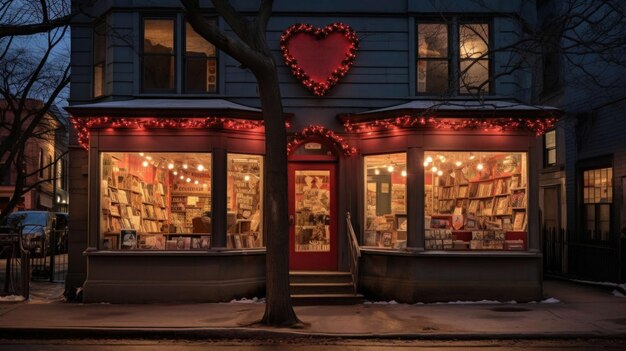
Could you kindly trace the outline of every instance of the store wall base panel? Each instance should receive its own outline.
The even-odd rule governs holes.
[[[402,255],[386,253],[373,253],[363,252],[360,263],[359,292],[365,295],[367,299],[374,301],[395,301],[405,303],[495,300],[500,301],[515,301],[519,302],[538,301],[542,300],[542,259],[540,254],[530,254],[510,256],[503,255],[438,255],[419,253]]]
[[[134,255],[110,253],[89,256],[88,269],[88,276],[84,286],[83,302],[136,303],[181,302],[224,302],[245,297],[263,297],[265,293],[265,254],[251,254],[205,255],[201,254],[179,255]]]

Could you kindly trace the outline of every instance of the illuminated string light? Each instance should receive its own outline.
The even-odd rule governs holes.
[[[401,175],[404,177],[408,176],[407,175],[407,171],[406,170],[402,170]]]
[[[427,156],[426,159],[425,163],[426,162],[427,163],[431,163],[433,162],[433,158],[431,156]]]
[[[357,34],[348,25],[341,23],[334,23],[322,28],[317,28],[308,24],[295,24],[285,30],[280,38],[280,47],[285,64],[290,68],[292,73],[303,85],[317,96],[322,96],[340,80],[348,71],[354,62],[359,45],[359,40]],[[288,49],[288,41],[295,35],[302,33],[306,33],[315,36],[318,40],[326,37],[332,32],[339,32],[351,43],[340,65],[332,71],[329,77],[324,82],[319,82],[311,78],[298,64],[297,60],[291,54]]]
[[[176,175],[174,176],[178,175],[178,172],[177,171],[173,171],[173,175]]]
[[[376,130],[380,130],[398,128],[425,128],[455,130],[472,130],[495,131],[501,132],[505,130],[526,130],[531,132],[538,136],[545,134],[546,131],[553,128],[558,119],[554,117],[540,118],[476,118],[458,119],[404,115],[398,117],[382,119],[369,122],[359,122],[353,123],[347,120],[344,124],[344,129],[348,132],[370,132]]]
[[[380,173],[380,171],[377,167],[374,171],[375,175],[379,175]]]
[[[391,173],[394,171],[394,167],[395,166],[391,165],[387,167],[388,172]]]
[[[434,173],[438,171],[438,168],[434,166],[431,168],[432,173],[433,172]]]
[[[478,163],[476,167],[477,171],[478,169],[479,171],[484,169],[484,165],[482,163]]]
[[[196,180],[195,179],[194,184],[198,185],[196,184],[199,184],[199,182],[200,181]]]
[[[143,161],[142,164],[143,167],[148,167],[149,163],[147,161]]]
[[[199,171],[203,171],[204,170],[204,166],[200,164],[200,165],[197,166],[197,170]]]
[[[458,168],[459,167],[462,165],[462,161],[456,161],[455,164]]]
[[[437,174],[438,176],[442,176],[443,175],[443,171],[439,170],[438,169]]]
[[[287,144],[287,152],[289,153],[293,151],[298,145],[312,137],[320,137],[328,141],[343,152],[344,156],[351,156],[356,153],[357,149],[351,146],[341,137],[337,135],[331,130],[329,130],[323,126],[319,125],[310,125],[294,135]]]
[[[244,181],[250,181],[250,176],[249,175],[245,175],[244,177]]]
[[[167,168],[171,170],[172,169],[175,167],[173,163],[169,163],[167,166]]]
[[[188,165],[187,164],[183,164],[182,167],[184,169],[188,169]]]
[[[191,182],[191,178],[186,178],[186,182],[189,183]]]

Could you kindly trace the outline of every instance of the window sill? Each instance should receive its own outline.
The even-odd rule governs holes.
[[[454,251],[430,250],[427,251],[423,250],[413,250],[409,249],[395,250],[389,249],[367,248],[361,247],[361,252],[367,254],[379,254],[403,256],[426,257],[496,257],[509,258],[513,257],[522,258],[533,258],[542,257],[541,253],[537,252],[525,251]]]
[[[184,257],[207,256],[228,256],[251,255],[266,255],[266,248],[259,248],[257,249],[221,249],[199,250],[174,250],[170,251],[162,250],[106,250],[88,249],[83,252],[83,255],[89,257],[121,257],[119,256],[132,257],[161,256],[170,257]]]

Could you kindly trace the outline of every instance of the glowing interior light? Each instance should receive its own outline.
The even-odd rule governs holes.
[[[188,165],[186,164],[184,164],[182,165],[183,169],[188,169]]]
[[[200,181],[196,180],[195,179],[194,184],[198,185],[196,184],[199,184],[199,182]]]
[[[144,155],[144,153],[142,152],[138,154],[143,157]]]
[[[188,183],[191,182],[191,178],[186,178],[186,182]]]
[[[437,170],[437,175],[440,176],[444,175],[443,174],[443,173],[440,169],[438,172]]]
[[[202,165],[198,165],[197,168],[198,171],[203,171],[204,170],[204,166]]]
[[[379,175],[380,173],[380,171],[377,167],[374,171],[375,175]]]
[[[425,161],[423,164],[425,168],[426,167],[429,165],[429,164],[430,163]]]
[[[479,170],[483,170],[484,166],[482,163],[478,163],[476,167],[478,171]]]
[[[444,163],[446,162],[446,158],[442,156],[440,159],[441,162]]]
[[[146,156],[147,161],[148,160],[152,160],[152,157],[150,156]]]
[[[178,173],[179,172],[175,171],[174,170],[173,175],[177,175]]]
[[[475,156],[474,155],[470,155],[469,159],[471,160],[475,159]]]
[[[174,164],[173,163],[169,163],[167,166],[167,168],[171,170],[172,169],[174,168]]]
[[[390,173],[394,171],[394,167],[395,166],[391,165],[387,167],[388,172],[390,172]]]
[[[143,167],[146,167],[150,164],[146,161],[143,161],[142,164]]]
[[[183,174],[182,176],[181,174],[180,179],[183,180],[184,178]]]
[[[455,165],[458,167],[460,167],[462,164],[462,162],[460,161],[456,161]]]
[[[249,181],[250,180],[250,176],[249,175],[245,175],[244,177],[244,181]]]
[[[405,177],[407,176],[407,174],[406,170],[403,170],[401,173],[402,176]]]
[[[438,168],[434,166],[431,168],[431,170],[433,173],[437,172]]]
[[[433,160],[434,159],[430,156],[427,156],[425,162],[427,163],[431,163]]]

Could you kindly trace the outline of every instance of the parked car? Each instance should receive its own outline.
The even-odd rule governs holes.
[[[7,216],[5,224],[18,229],[23,226],[23,244],[25,249],[29,250],[33,257],[42,257],[46,255],[52,232],[56,227],[56,214],[52,212],[42,211],[19,211],[11,213]]]

